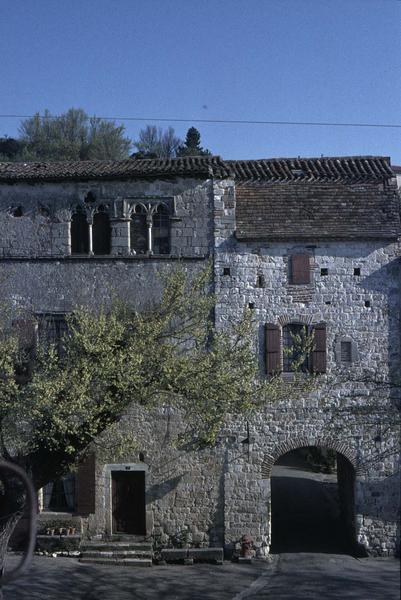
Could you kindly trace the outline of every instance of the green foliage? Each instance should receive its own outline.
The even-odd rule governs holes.
[[[290,348],[284,348],[284,353],[289,356],[291,363],[291,367],[292,371],[297,372],[304,370],[310,355],[315,348],[314,333],[315,332],[309,333],[307,327],[303,326],[299,334],[290,332],[291,341],[292,343]]]
[[[53,117],[47,109],[41,117],[38,112],[34,117],[22,121],[20,127],[20,138],[18,142],[21,146],[21,150],[17,154],[12,156],[12,160],[37,161],[85,160],[95,159],[103,160],[115,160],[128,158],[131,142],[125,135],[125,129],[123,125],[118,126],[114,122],[94,117],[89,118],[83,109],[72,109],[57,117]]]
[[[180,268],[164,277],[162,298],[144,311],[138,313],[124,303],[116,301],[107,309],[78,308],[68,317],[68,333],[63,340],[63,351],[59,353],[56,346],[40,346],[34,357],[30,379],[23,385],[15,384],[14,365],[18,349],[15,338],[5,336],[1,339],[0,366],[3,376],[0,380],[0,407],[3,447],[21,456],[34,474],[38,486],[53,479],[71,467],[91,444],[108,447],[113,456],[127,455],[137,447],[133,432],[116,425],[133,402],[150,408],[163,404],[180,410],[187,428],[176,442],[198,447],[214,444],[228,416],[248,414],[256,407],[288,396],[288,388],[279,377],[271,379],[261,378],[254,349],[255,328],[249,309],[240,321],[224,332],[215,330],[212,317],[214,298],[210,291],[210,270],[204,270],[190,281],[184,270]]]
[[[211,155],[211,152],[200,145],[201,136],[199,131],[194,127],[188,129],[184,145],[179,148],[177,155],[180,156],[190,156]]]

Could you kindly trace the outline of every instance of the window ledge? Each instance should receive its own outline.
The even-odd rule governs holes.
[[[75,255],[31,256],[15,256],[1,257],[0,262],[43,262],[94,261],[127,261],[127,262],[159,260],[166,261],[174,261],[189,260],[198,261],[207,259],[209,256],[208,254],[196,255],[180,255],[182,256],[165,254],[155,255],[97,255],[73,254]]]

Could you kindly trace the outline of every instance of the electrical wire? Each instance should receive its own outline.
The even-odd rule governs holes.
[[[401,124],[374,123],[332,122],[288,121],[237,119],[210,119],[188,118],[134,117],[120,117],[88,116],[86,119],[96,118],[109,121],[123,121],[146,122],[168,122],[193,123],[216,124],[234,124],[257,125],[299,126],[314,126],[337,127],[379,128],[401,128]],[[0,118],[11,118],[28,119],[36,117],[42,119],[59,119],[61,115],[27,115],[5,114],[0,114]]]

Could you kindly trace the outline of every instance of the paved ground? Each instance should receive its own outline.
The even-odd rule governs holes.
[[[357,559],[344,555],[296,553],[278,555],[272,563],[256,563],[249,565],[226,563],[222,566],[205,565],[138,568],[81,565],[75,559],[36,557],[30,571],[18,582],[4,587],[4,600],[208,600],[399,600],[399,561],[392,559]],[[13,556],[10,561],[10,567],[17,560]]]
[[[4,600],[164,600],[230,600],[247,587],[268,568],[266,564],[250,565],[238,565],[228,562],[222,566],[208,565],[183,566],[175,565],[161,567],[141,568],[117,567],[84,565],[71,558],[59,558],[35,557],[33,565],[19,583],[4,587]]]

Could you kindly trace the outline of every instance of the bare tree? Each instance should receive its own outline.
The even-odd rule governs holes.
[[[173,158],[177,156],[177,153],[183,142],[180,138],[176,136],[173,128],[169,127],[168,129],[164,130],[153,125],[148,125],[143,129],[141,129],[138,136],[138,140],[134,142],[134,146],[137,148],[139,155],[145,158]]]

